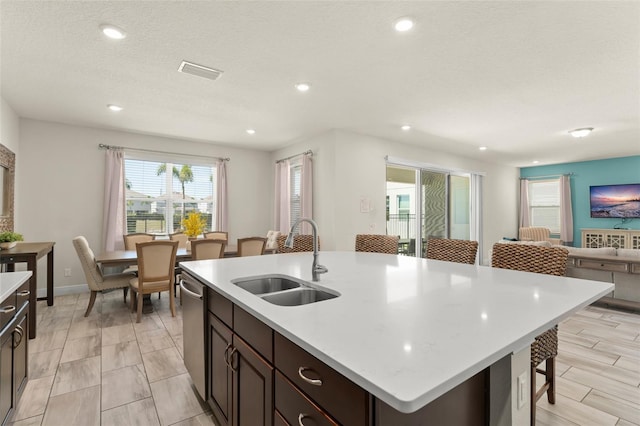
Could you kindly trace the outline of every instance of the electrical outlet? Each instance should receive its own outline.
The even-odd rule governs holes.
[[[520,409],[524,406],[528,399],[527,373],[525,370],[517,379],[517,408]]]
[[[65,268],[64,271],[64,276],[66,277],[70,277],[71,275],[71,268]]]

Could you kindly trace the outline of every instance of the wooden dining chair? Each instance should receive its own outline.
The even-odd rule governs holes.
[[[495,243],[492,250],[492,267],[561,276],[565,276],[568,256],[568,249],[556,247],[547,247],[528,245]],[[546,392],[549,404],[555,404],[555,361],[558,349],[558,325],[555,326],[536,337],[531,345],[531,425],[535,425],[535,413],[536,403]],[[538,390],[536,384],[536,373],[544,374],[545,382]],[[544,360],[546,369],[537,368]]]
[[[470,264],[475,264],[478,248],[478,242],[476,241],[455,239],[433,238],[429,238],[427,241],[426,259],[430,259]]]
[[[177,232],[175,233],[169,234],[169,237],[170,241],[176,241],[180,244],[178,244],[178,248],[187,248],[187,243],[189,240],[189,238],[185,233],[181,232]]]
[[[129,283],[133,275],[129,273],[125,273],[109,275],[103,275],[102,270],[96,262],[94,253],[89,246],[88,242],[84,236],[78,236],[73,239],[73,244],[81,264],[89,288],[91,292],[88,306],[84,315],[86,317],[90,314],[94,305],[96,299],[97,293],[107,290],[122,288],[124,295],[124,301],[126,304],[126,298],[129,287]]]
[[[222,231],[212,231],[210,232],[205,232],[203,235],[205,239],[209,239],[220,240],[228,241],[228,232]]]
[[[251,237],[247,238],[237,239],[237,257],[251,256],[262,255],[265,251],[266,243],[267,239],[262,237]]]
[[[172,315],[175,317],[175,311],[174,292],[176,255],[178,247],[178,241],[161,240],[142,243],[138,243],[136,246],[138,265],[138,276],[130,280],[131,300],[132,313],[137,308],[137,323],[141,321],[142,308],[144,295],[158,292],[169,291],[170,295],[169,302]]]
[[[220,259],[224,257],[224,253],[227,241],[226,240],[206,239],[191,241],[191,255],[192,260]]]
[[[136,244],[138,243],[147,242],[155,240],[155,235],[146,233],[132,233],[130,234],[124,234],[123,237],[125,250],[136,250]],[[126,268],[122,273],[137,273],[138,269],[137,265],[133,265]]]
[[[355,240],[355,251],[358,252],[386,253],[387,254],[398,254],[399,240],[399,236],[379,234],[357,234]]]
[[[288,234],[278,235],[277,240],[278,253],[285,253],[302,252],[313,251],[313,235],[304,234],[296,235],[294,237],[293,243],[293,247],[289,248],[285,246],[285,242]],[[318,250],[321,243],[318,240]]]

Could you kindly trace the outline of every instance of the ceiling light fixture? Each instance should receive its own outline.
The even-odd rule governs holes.
[[[407,17],[403,17],[395,21],[394,26],[395,30],[399,32],[404,32],[408,31],[412,29],[414,25],[414,23],[412,19]]]
[[[480,149],[478,150],[482,151],[486,151],[488,148],[486,146],[482,146],[478,148]]]
[[[247,133],[250,135],[253,135],[257,132],[253,129],[247,129],[246,132]]]
[[[575,138],[581,138],[586,136],[590,134],[593,130],[593,128],[581,128],[573,130],[568,132]]]
[[[533,160],[532,162],[533,164],[537,164],[540,162],[537,160]]]
[[[123,110],[124,109],[120,106],[112,104],[108,104],[107,107],[110,110],[114,112],[119,112]]]
[[[299,91],[302,92],[306,92],[310,90],[311,85],[310,83],[306,83],[303,82],[295,84],[295,88]]]
[[[119,40],[126,38],[126,34],[125,31],[115,26],[104,24],[106,25],[101,25],[100,28],[103,34],[108,37],[112,39]]]
[[[401,128],[403,131],[407,131],[411,130],[411,126],[409,125],[402,125]]]

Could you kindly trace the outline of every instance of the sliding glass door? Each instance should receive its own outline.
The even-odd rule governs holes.
[[[442,238],[471,239],[471,187],[469,174],[417,168],[387,165],[387,234],[400,236],[400,253],[411,256],[425,257],[427,238],[437,237]]]

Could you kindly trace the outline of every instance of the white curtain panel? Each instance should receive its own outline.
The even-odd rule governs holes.
[[[301,180],[301,218],[313,218],[313,172],[312,155],[306,154],[302,157]],[[300,227],[300,234],[312,234],[312,227],[307,223],[303,222]]]
[[[530,227],[529,204],[529,196],[528,192],[529,184],[529,180],[525,179],[520,179],[520,208],[519,227]]]
[[[286,160],[275,163],[275,187],[274,218],[274,229],[283,233],[288,233],[291,225],[290,222],[290,183],[289,174],[290,162]]]
[[[226,168],[227,162],[224,160],[219,160],[216,165],[216,216],[215,231],[227,231],[228,221],[228,206],[227,183],[227,172]]]
[[[126,215],[125,214],[125,190],[124,167],[124,151],[121,149],[115,149],[111,148],[106,151],[106,159],[104,193],[103,228],[103,242],[105,251],[121,250],[124,249],[123,236],[125,232]]]
[[[571,197],[570,180],[570,176],[561,176],[560,181],[560,238],[564,245],[572,245],[573,241],[573,221]]]

